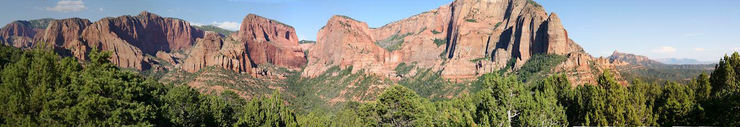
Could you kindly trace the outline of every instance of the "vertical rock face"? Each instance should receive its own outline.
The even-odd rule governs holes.
[[[98,21],[91,25],[90,30],[87,30],[83,33],[91,36],[84,36],[84,40],[91,44],[106,43],[104,40],[114,38],[119,39],[139,48],[145,53],[154,55],[159,51],[166,51],[166,52],[178,50],[188,49],[192,46],[192,42],[197,38],[202,37],[202,31],[192,28],[188,22],[179,19],[169,18],[163,18],[157,15],[147,12],[143,12],[136,16],[123,16],[115,18],[105,18]]]
[[[39,42],[43,42],[57,49],[65,49],[69,50],[70,55],[79,58],[84,59],[86,58],[85,53],[87,52],[88,48],[84,43],[80,41],[81,35],[84,29],[92,23],[86,19],[74,18],[70,18],[68,19],[54,20],[50,22],[48,26],[43,33],[36,36],[36,37]]]
[[[563,27],[557,14],[549,14],[537,3],[527,0],[456,0],[451,4],[398,21],[386,25],[379,28],[367,29],[365,24],[339,16],[332,17],[324,28],[319,31],[317,42],[309,51],[308,64],[303,76],[314,76],[332,66],[338,65],[342,67],[351,66],[356,70],[376,70],[371,72],[386,75],[392,75],[394,67],[400,63],[412,63],[421,68],[430,68],[437,71],[441,71],[442,76],[449,79],[471,79],[483,74],[492,72],[502,69],[513,62],[513,70],[517,69],[524,65],[533,55],[547,54],[565,55],[568,59],[560,69],[565,70],[575,68],[580,72],[593,72],[613,68],[608,61],[604,62],[585,53],[581,47],[568,38],[567,32]],[[385,42],[391,42],[390,45],[398,45],[397,49],[389,49],[375,48]],[[595,78],[585,77],[583,83],[589,83]],[[362,56],[365,54],[377,54],[375,58]],[[598,65],[594,68],[588,67],[591,63],[604,65]],[[374,64],[363,64],[372,60]],[[379,45],[372,45],[375,41]]]
[[[115,18],[104,18],[94,23],[84,30],[82,34],[82,39],[90,47],[113,52],[111,61],[122,67],[129,68],[134,68],[140,70],[148,69],[150,65],[148,65],[149,60],[144,55],[150,55],[154,56],[159,51],[169,52],[188,49],[191,47],[194,40],[203,36],[202,31],[192,28],[188,22],[182,20],[170,18],[163,18],[148,12],[143,12],[136,16],[123,16]]]
[[[223,45],[223,41],[220,35],[214,32],[209,31],[205,32],[205,36],[203,38],[196,41],[196,45],[192,48],[188,54],[190,54],[181,67],[184,70],[190,72],[195,72],[207,66],[216,65],[216,59],[215,61],[216,56],[220,54],[219,51]]]
[[[41,42],[63,55],[70,55],[84,60],[87,53],[93,49],[108,51],[112,53],[110,60],[120,67],[140,70],[155,69],[171,69],[177,67],[189,72],[195,72],[202,68],[209,66],[216,66],[239,72],[245,72],[249,73],[259,64],[272,64],[282,67],[298,70],[307,63],[302,49],[299,45],[295,31],[293,27],[255,15],[248,15],[244,20],[241,30],[236,34],[226,37],[214,32],[204,32],[192,26],[187,22],[179,19],[162,17],[148,12],[143,12],[138,15],[103,18],[93,23],[86,19],[73,18],[60,20],[48,19],[13,22],[0,29],[0,40],[2,44],[25,48],[33,46],[35,42]],[[34,27],[44,27],[44,29]]]
[[[317,37],[317,41],[315,45],[309,49],[309,54],[308,58],[310,62],[308,66],[304,69],[303,76],[313,77],[322,73],[332,66],[338,66],[342,68],[353,67],[353,72],[360,70],[365,70],[370,73],[375,73],[382,74],[383,70],[383,65],[388,62],[386,58],[390,55],[386,50],[374,44],[375,40],[371,34],[372,34],[366,23],[357,21],[345,16],[334,15],[328,22],[318,33]]]
[[[237,42],[231,38],[222,38],[219,34],[214,32],[208,31],[203,38],[196,41],[198,43],[188,52],[189,56],[181,66],[182,69],[189,72],[196,72],[203,68],[210,66],[217,66],[221,67],[238,72],[251,72],[251,61],[250,61],[246,51],[247,51],[243,44]]]
[[[80,36],[84,29],[92,23],[86,19],[74,18],[69,19],[55,20],[50,22],[48,26],[44,31],[43,35],[39,35],[41,41],[51,44],[64,47],[67,42],[79,41]]]
[[[33,29],[30,22],[26,21],[15,21],[11,23],[6,25],[1,29],[0,30],[0,42],[5,45],[10,45],[16,47],[24,48],[27,47],[31,47],[33,43],[33,37],[36,35],[37,31]]]
[[[245,42],[251,61],[256,65],[268,63],[292,69],[299,69],[305,65],[307,61],[306,60],[303,51],[299,45],[296,33],[293,27],[284,24],[277,21],[272,20],[252,14],[248,14],[243,21],[240,30],[236,33],[240,42]]]

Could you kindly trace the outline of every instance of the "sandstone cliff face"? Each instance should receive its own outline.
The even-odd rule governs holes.
[[[316,44],[310,48],[308,57],[309,65],[304,69],[303,76],[311,77],[319,75],[331,67],[338,66],[343,69],[353,67],[353,72],[364,70],[369,73],[382,74],[386,73],[384,65],[394,62],[390,57],[390,53],[384,49],[374,44],[376,39],[371,35],[371,31],[368,27],[366,23],[357,21],[348,17],[336,15],[332,17],[326,25],[318,33]]]
[[[331,66],[338,66],[342,67],[353,66],[353,70],[364,70],[381,75],[393,75],[393,69],[400,63],[413,63],[420,68],[431,68],[436,71],[441,71],[442,76],[449,79],[472,79],[483,74],[493,72],[504,68],[510,61],[514,62],[514,71],[519,68],[534,55],[543,54],[553,54],[567,56],[568,60],[560,65],[558,70],[565,70],[579,68],[576,73],[589,73],[614,68],[609,61],[604,62],[587,54],[582,48],[569,38],[567,32],[563,27],[557,14],[549,14],[538,4],[525,0],[456,0],[451,4],[377,28],[368,29],[363,23],[339,16],[334,17],[328,21],[327,25],[319,31],[317,42],[309,51],[308,64],[303,75],[309,77],[319,74]],[[388,50],[376,47],[373,42],[383,45],[401,45],[395,50]],[[590,82],[595,78],[584,76],[583,83]],[[592,68],[590,64],[599,64]],[[385,42],[390,42],[390,44],[380,44]]]
[[[77,58],[85,59],[88,48],[80,39],[82,33],[85,28],[91,24],[90,20],[85,19],[75,18],[70,18],[68,19],[54,20],[49,23],[47,27],[42,34],[39,34],[35,37],[38,42],[44,42],[49,46],[53,46],[56,50],[64,49],[68,50],[71,55]]]
[[[202,31],[192,28],[188,22],[182,20],[171,18],[163,18],[148,12],[143,12],[136,16],[123,16],[115,18],[104,18],[94,23],[84,30],[82,34],[82,39],[88,46],[102,50],[113,51],[111,61],[119,66],[127,68],[132,68],[140,70],[149,69],[149,59],[144,56],[149,55],[155,56],[158,51],[170,52],[188,49],[192,46],[192,42],[197,38],[202,37]]]
[[[230,70],[237,72],[250,72],[252,63],[247,55],[247,51],[243,44],[237,42],[231,38],[222,38],[219,34],[214,32],[208,31],[202,39],[198,39],[196,45],[188,52],[189,56],[181,66],[182,69],[188,72],[196,72],[203,68],[210,66],[218,66]]]
[[[295,31],[293,27],[283,24],[279,22],[252,14],[248,14],[244,19],[239,30],[236,34],[241,42],[245,43],[251,61],[256,65],[268,63],[292,69],[297,70],[304,66],[306,63],[305,57],[302,49],[298,44],[298,39]]]
[[[86,19],[73,18],[57,20],[49,19],[13,22],[0,29],[0,40],[2,44],[25,48],[35,46],[34,42],[44,42],[45,46],[52,48],[61,54],[76,57],[84,61],[88,52],[94,49],[112,52],[110,60],[115,64],[121,67],[142,70],[152,69],[157,70],[180,68],[189,72],[196,72],[200,69],[209,66],[216,66],[239,72],[253,73],[258,64],[271,64],[295,70],[302,68],[306,63],[303,48],[299,46],[295,30],[290,26],[268,19],[251,14],[245,17],[241,30],[234,35],[226,36],[211,32],[204,32],[192,26],[187,22],[179,19],[162,17],[148,12],[143,12],[135,16],[125,16],[104,18],[93,23]],[[45,29],[35,28],[33,27],[44,27]]]
[[[15,21],[6,25],[1,29],[0,30],[0,42],[5,45],[8,45],[16,47],[23,48],[31,47],[33,44],[33,37],[37,34],[37,30],[35,30],[31,27],[31,23],[27,21]]]
[[[627,65],[627,64],[639,66],[648,67],[660,66],[664,66],[664,64],[654,60],[652,60],[645,56],[638,55],[626,53],[622,53],[614,50],[613,54],[608,57],[609,60],[616,63],[624,63],[619,65]]]

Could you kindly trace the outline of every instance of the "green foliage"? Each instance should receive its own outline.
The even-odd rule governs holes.
[[[452,95],[457,95],[471,91],[476,91],[480,89],[478,85],[474,85],[462,83],[456,83],[449,81],[441,76],[440,72],[427,68],[416,68],[416,74],[405,78],[398,82],[399,85],[404,86],[415,91],[421,96],[433,100],[447,99],[449,95],[440,93],[446,93]]]
[[[487,56],[483,56],[485,57],[477,58],[470,60],[471,62],[476,63],[480,61],[485,60],[487,61],[491,59]]]
[[[316,43],[316,41],[306,40],[301,40],[300,39],[299,44],[305,44]]]
[[[434,34],[438,34],[442,32],[435,30],[430,31]]]
[[[536,7],[542,7],[542,6],[533,0],[528,0],[528,3],[531,4]]]
[[[561,63],[566,60],[565,56],[549,54],[545,54],[547,55],[533,55],[519,70],[517,75],[524,81],[527,82],[530,80],[538,80],[543,78],[544,76],[542,75],[549,73],[552,68],[553,67],[560,63]]]
[[[436,39],[433,40],[434,44],[436,44],[438,47],[447,43],[447,40],[443,39],[434,38]]]
[[[82,65],[72,58],[62,58],[53,52],[38,50],[23,51],[15,58],[0,57],[8,62],[2,70],[2,82],[0,86],[0,100],[6,103],[0,103],[0,126],[229,126],[234,125],[239,121],[249,121],[254,119],[240,118],[236,116],[245,116],[242,109],[246,102],[232,92],[224,92],[219,96],[202,94],[187,86],[179,86],[165,85],[144,78],[136,73],[119,69],[108,60],[110,53],[93,50],[89,55],[90,61]],[[248,109],[267,110],[276,106],[263,106]],[[272,116],[274,112],[265,112],[264,116]],[[270,111],[283,111],[270,109]],[[14,51],[10,53],[19,53]]]
[[[656,102],[657,109],[657,113],[659,117],[658,122],[665,126],[688,125],[692,123],[690,115],[696,109],[695,104],[693,90],[689,89],[688,86],[669,82],[664,86],[663,94]]]
[[[192,26],[194,27],[201,30],[206,31],[212,31],[223,35],[228,36],[235,32],[235,31],[228,30],[212,25],[205,25],[201,26]]]
[[[244,112],[242,116],[240,116],[238,121],[233,126],[244,126],[248,127],[265,126],[270,126],[281,127],[286,126],[293,127],[299,125],[295,117],[296,117],[292,110],[285,105],[284,105],[280,95],[276,92],[270,97],[262,97],[254,98],[242,109]]]
[[[495,30],[496,29],[503,23],[501,22],[497,22],[499,23],[496,23],[493,29]]]
[[[51,21],[55,20],[56,19],[46,18],[42,18],[44,19],[39,19],[31,20],[27,21],[30,23],[31,28],[38,29],[46,29]]]
[[[408,74],[411,70],[415,68],[415,63],[409,64],[408,65],[405,63],[401,63],[397,65],[394,70],[398,75],[404,75]]]
[[[578,87],[574,89],[566,89],[559,93],[559,97],[560,103],[566,107],[566,113],[568,116],[568,121],[573,125],[596,126],[623,126],[630,125],[634,126],[651,125],[655,125],[655,119],[650,107],[651,102],[646,99],[648,90],[641,89],[645,87],[638,87],[628,88],[621,85],[614,79],[607,70],[597,78],[598,86],[587,85]]]
[[[465,21],[469,22],[473,22],[474,23],[478,21],[475,19],[465,19]]]
[[[386,91],[379,95],[375,103],[371,103],[364,105],[361,109],[365,114],[363,120],[368,122],[368,125],[379,126],[394,126],[398,127],[419,126],[431,126],[433,121],[432,120],[433,115],[429,113],[435,110],[431,107],[427,106],[429,102],[419,96],[413,91],[404,87],[396,85],[389,88]]]
[[[385,39],[381,40],[375,42],[375,44],[389,51],[393,51],[397,50],[401,48],[404,42],[404,38],[407,36],[414,34],[415,33],[407,33],[403,34],[397,33]]]
[[[313,78],[302,78],[295,72],[265,65],[260,68],[273,68],[270,72],[287,74],[286,84],[294,85],[281,90],[291,92],[286,99],[276,91],[268,95],[257,95],[246,101],[237,93],[227,90],[218,94],[208,95],[187,86],[165,85],[144,77],[134,72],[122,70],[109,61],[110,53],[93,50],[88,56],[89,60],[82,64],[70,57],[63,58],[53,52],[35,49],[25,51],[7,47],[0,47],[0,61],[3,65],[0,70],[0,126],[570,126],[651,126],[698,125],[733,126],[740,125],[740,92],[737,81],[740,70],[740,55],[736,53],[722,59],[710,75],[701,74],[687,84],[668,82],[663,84],[645,83],[638,79],[630,84],[622,84],[607,70],[598,77],[594,85],[573,86],[565,75],[553,75],[540,79],[529,79],[529,83],[525,83],[514,75],[510,76],[496,73],[486,74],[473,83],[455,83],[440,77],[440,72],[404,64],[395,69],[399,72],[409,72],[416,68],[416,73],[398,81],[399,85],[388,86],[391,81],[365,74],[362,70],[352,74],[352,67],[342,68],[334,67]],[[543,71],[548,62],[557,61],[557,56],[535,58],[532,65],[525,65],[527,72],[538,73]],[[334,108],[322,108],[329,99],[343,99],[351,101],[333,104]],[[351,102],[355,98],[374,101],[361,103]],[[219,73],[231,78],[238,74]],[[374,88],[385,90],[378,93],[373,93]],[[267,86],[275,84],[259,81]]]
[[[0,45],[0,69],[3,69],[6,64],[11,63],[19,60],[23,52],[20,49],[4,45]]]

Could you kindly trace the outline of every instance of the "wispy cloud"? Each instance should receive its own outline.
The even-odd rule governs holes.
[[[657,49],[654,49],[653,52],[658,53],[672,53],[676,52],[676,48],[668,46],[663,46]]]
[[[87,8],[82,0],[75,0],[77,1],[71,0],[60,0],[62,1],[58,1],[54,7],[47,7],[44,9],[48,11],[63,12],[75,12],[80,11],[88,9]]]
[[[190,21],[190,25],[195,26],[203,26],[204,24],[203,23],[191,22]]]
[[[700,51],[705,51],[705,49],[703,48],[693,48],[694,51],[697,51],[702,52]]]
[[[214,22],[212,23],[213,25],[224,29],[236,31],[237,30],[239,30],[241,24],[237,22],[225,21],[223,22]]]

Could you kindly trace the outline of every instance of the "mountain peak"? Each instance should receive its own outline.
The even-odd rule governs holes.
[[[158,15],[147,11],[143,11],[141,12],[140,12],[138,16],[141,17],[161,17]]]

